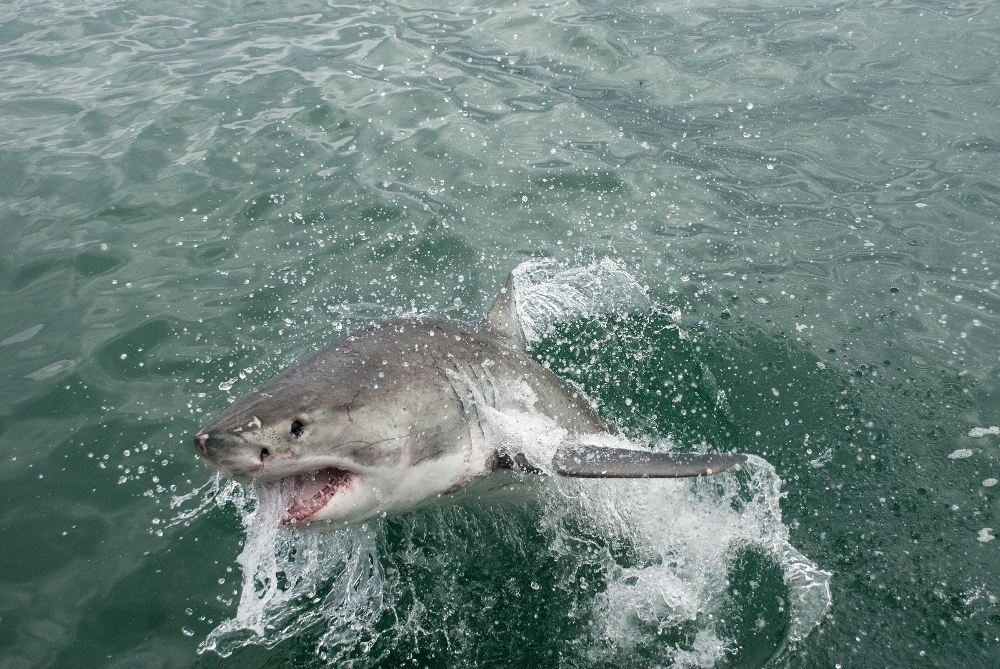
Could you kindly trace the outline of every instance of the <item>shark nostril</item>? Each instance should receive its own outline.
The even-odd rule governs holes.
[[[270,456],[270,451],[266,448],[262,448],[259,455],[261,461],[265,460],[267,458]]]
[[[197,434],[195,438],[199,450],[204,456],[207,452],[206,446],[209,439],[209,434],[205,432],[200,432],[202,433]]]

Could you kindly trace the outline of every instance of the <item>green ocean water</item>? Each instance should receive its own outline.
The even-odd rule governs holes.
[[[0,667],[351,666],[1000,667],[1000,335],[1000,73],[1000,9],[991,2],[743,3],[686,2],[432,3],[223,2],[168,6],[141,1],[74,4],[12,0],[0,16],[0,579]],[[525,272],[526,307],[543,323],[531,337],[535,356],[585,389],[629,439],[759,455],[752,471],[695,482],[638,482],[563,489],[545,482],[528,502],[424,510],[343,533],[274,536],[253,521],[254,502],[210,479],[193,445],[194,433],[231,400],[328,341],[365,324],[410,312],[476,323],[510,270]]]

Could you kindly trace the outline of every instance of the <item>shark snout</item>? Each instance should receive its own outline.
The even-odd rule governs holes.
[[[209,439],[209,433],[205,432],[200,432],[196,435],[195,440],[199,451],[203,456],[207,456],[207,450],[206,445]]]
[[[205,466],[211,471],[220,471],[226,475],[235,477],[252,476],[263,469],[267,450],[261,450],[247,440],[239,433],[222,429],[208,429],[197,432],[194,441],[199,451],[205,460]]]

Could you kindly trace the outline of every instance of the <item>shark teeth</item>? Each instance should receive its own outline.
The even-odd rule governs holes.
[[[293,476],[282,480],[285,491],[284,497],[288,504],[287,509],[280,523],[286,525],[307,522],[331,500],[339,490],[350,484],[351,472],[334,468],[326,468]]]

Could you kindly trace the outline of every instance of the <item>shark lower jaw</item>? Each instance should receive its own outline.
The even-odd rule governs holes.
[[[305,525],[317,519],[317,515],[324,517],[328,515],[321,513],[338,498],[346,495],[355,479],[355,474],[351,471],[330,467],[289,476],[266,484],[276,486],[281,490],[282,505],[285,509],[280,520],[281,525]]]

